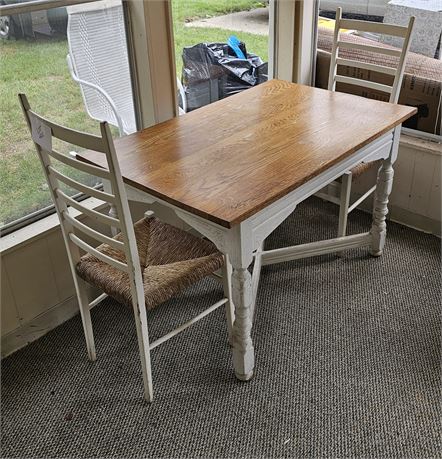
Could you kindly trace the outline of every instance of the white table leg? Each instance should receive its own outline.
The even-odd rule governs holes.
[[[384,160],[378,172],[376,189],[374,199],[373,214],[373,218],[371,230],[372,241],[370,251],[373,256],[378,256],[382,255],[383,250],[386,238],[386,216],[388,212],[388,201],[392,188],[394,172],[390,158]]]
[[[253,294],[251,274],[248,270],[253,258],[254,247],[252,243],[253,235],[251,226],[242,223],[230,229],[224,228],[192,214],[176,209],[176,214],[184,221],[212,241],[231,263],[232,269],[232,294],[234,306],[234,320],[231,340],[234,366],[236,377],[243,381],[251,380],[254,372],[254,349],[251,335]]]
[[[247,268],[233,265],[232,286],[233,299],[235,307],[235,320],[233,326],[233,361],[236,377],[241,380],[246,381],[252,378],[254,370],[254,349],[251,337],[252,321],[251,312],[252,314],[252,303],[253,299],[252,290],[251,276]]]

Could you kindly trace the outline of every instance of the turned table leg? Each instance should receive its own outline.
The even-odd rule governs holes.
[[[254,369],[254,349],[251,337],[252,321],[251,313],[252,303],[252,289],[251,276],[247,268],[238,268],[233,265],[232,284],[233,301],[235,306],[235,320],[233,326],[233,361],[236,377],[241,380],[246,381],[252,378]]]
[[[383,250],[386,238],[386,217],[388,213],[388,201],[392,188],[394,172],[390,157],[389,159],[384,160],[378,172],[376,189],[374,197],[373,218],[371,230],[372,241],[370,253],[374,256],[378,256],[382,255]]]
[[[225,274],[229,273],[231,265],[231,284],[234,314],[229,310],[227,321],[234,317],[230,342],[232,346],[233,362],[236,376],[239,380],[248,381],[254,376],[254,349],[251,336],[252,324],[252,314],[253,296],[252,279],[248,268],[252,262],[255,248],[252,243],[253,237],[251,223],[241,223],[230,228],[224,228],[189,213],[176,210],[177,215],[184,221],[212,241],[231,263],[225,270]]]

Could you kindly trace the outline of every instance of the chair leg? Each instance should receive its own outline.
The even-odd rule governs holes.
[[[350,197],[352,181],[352,172],[348,172],[343,175],[341,179],[340,202],[339,218],[338,237],[342,237],[346,235],[347,222],[348,214],[348,210],[350,202]]]
[[[146,401],[151,402],[153,401],[153,388],[151,368],[151,364],[149,342],[147,323],[147,317],[144,303],[141,309],[134,301],[133,307],[134,311],[140,358],[141,362],[144,391],[144,397]]]
[[[222,279],[223,285],[224,295],[228,300],[226,304],[225,304],[228,335],[228,340],[230,345],[232,345],[232,332],[235,314],[234,311],[234,306],[232,298],[232,287],[231,283],[232,275],[232,267],[229,261],[228,256],[225,256],[225,263],[222,269]]]
[[[77,295],[83,328],[86,342],[88,356],[89,360],[94,361],[96,360],[96,354],[91,317],[89,304],[89,300],[86,289],[86,284],[84,280],[77,276],[76,277],[76,285]]]

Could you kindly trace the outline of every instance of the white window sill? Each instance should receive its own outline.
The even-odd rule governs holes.
[[[400,146],[416,149],[431,154],[435,154],[441,156],[442,154],[442,144],[438,143],[421,138],[412,136],[410,135],[402,134],[400,138]]]
[[[59,223],[58,215],[55,213],[37,221],[15,231],[5,236],[0,238],[0,254],[4,255],[12,251],[16,248],[28,244],[34,240],[44,236],[52,231],[58,230],[60,226]],[[96,210],[104,208],[107,204],[104,202],[95,198],[88,198],[81,202],[85,207]],[[77,216],[81,213],[74,209],[70,209],[73,216]]]

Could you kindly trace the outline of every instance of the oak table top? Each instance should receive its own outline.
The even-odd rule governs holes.
[[[278,80],[271,80],[253,88],[181,116],[115,140],[115,147],[123,178],[126,183],[185,210],[226,227],[232,227],[284,196],[403,122],[416,112],[415,108],[367,99],[353,95],[325,90]],[[83,159],[97,165],[105,165],[103,155],[89,151],[79,154]]]

